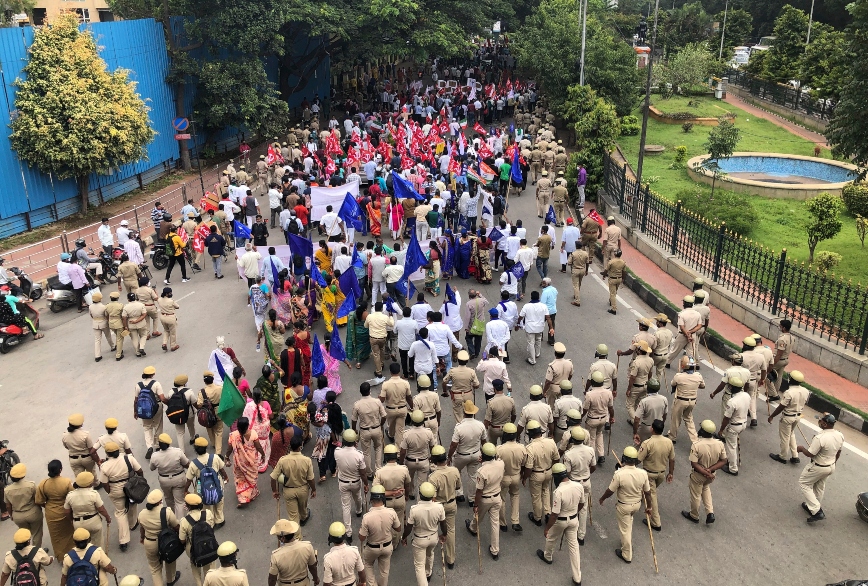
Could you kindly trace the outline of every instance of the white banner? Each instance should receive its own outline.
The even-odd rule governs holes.
[[[352,182],[338,187],[311,187],[311,221],[319,221],[326,212],[326,207],[332,204],[334,213],[338,213],[348,191],[356,199],[359,195],[359,182]]]
[[[292,272],[292,263],[290,247],[287,245],[275,245],[275,254],[291,272]],[[262,272],[262,267],[265,259],[269,257],[268,250],[269,246],[258,246],[257,249],[261,256],[259,263],[259,271]],[[235,254],[237,262],[245,252],[245,248],[236,248]],[[237,264],[238,273],[240,277],[245,278],[243,266]],[[270,280],[271,276],[266,277]]]

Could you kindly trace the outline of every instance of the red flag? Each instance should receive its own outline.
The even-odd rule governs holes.
[[[493,157],[493,152],[485,141],[481,141],[479,147],[477,151],[482,159]]]
[[[325,171],[326,176],[329,177],[335,173],[336,169],[336,165],[334,161],[331,157],[328,157],[326,166]]]
[[[605,223],[603,219],[598,213],[596,210],[592,209],[587,215],[597,222],[601,227],[605,227]]]
[[[450,158],[448,169],[450,173],[460,174],[461,170],[461,166],[456,158]]]
[[[205,249],[204,239],[210,234],[210,229],[206,224],[201,224],[196,230],[194,234],[193,245],[192,243],[193,249],[198,253],[202,253]]]
[[[506,89],[507,91],[511,91],[513,88],[513,86],[511,80],[508,78],[506,82]]]
[[[277,161],[279,156],[272,145],[269,145],[268,148],[266,161],[268,165],[274,165]]]
[[[302,156],[306,158],[307,157],[311,155],[310,150],[308,149],[306,144],[303,144],[301,150]]]
[[[484,127],[479,124],[479,122],[476,122],[473,127],[476,132],[484,136],[487,136],[487,132]]]
[[[479,163],[479,168],[481,173],[485,175],[489,175],[493,176],[495,175],[495,171],[488,165],[485,162],[481,161]]]
[[[216,193],[208,191],[200,200],[200,206],[203,210],[211,212],[218,209],[219,202],[219,198]]]

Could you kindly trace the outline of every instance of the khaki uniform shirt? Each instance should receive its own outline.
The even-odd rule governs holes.
[[[137,300],[146,306],[154,305],[159,298],[154,289],[149,286],[141,286],[135,291],[137,298]]]
[[[607,270],[607,274],[609,279],[622,279],[626,268],[626,263],[619,258],[614,258],[609,262]]]
[[[647,355],[637,355],[631,363],[630,365],[629,372],[630,376],[633,377],[633,385],[643,385],[647,383],[654,369],[654,360]]]
[[[789,387],[783,394],[780,400],[780,404],[784,407],[783,412],[783,416],[797,416],[801,414],[809,398],[810,393],[807,388],[797,385]]]
[[[556,185],[553,189],[552,193],[553,195],[553,201],[556,203],[565,203],[568,197],[568,193],[567,188],[562,185]]]
[[[338,478],[345,481],[356,481],[360,480],[365,470],[364,454],[355,447],[342,446],[337,448],[334,453]]]
[[[679,398],[688,399],[697,399],[698,389],[705,387],[704,381],[702,375],[697,372],[687,373],[689,372],[679,372],[672,377],[672,386],[674,387],[676,400]]]
[[[34,555],[32,561],[39,566],[39,581],[42,586],[47,586],[47,579],[44,567],[52,563],[53,559],[43,550],[40,547]],[[13,575],[17,569],[18,563],[10,552],[5,555],[2,573]],[[25,557],[32,551],[35,546],[29,545],[17,551],[20,556]]]
[[[187,515],[179,521],[179,539],[185,543],[185,548],[188,555],[190,555],[192,544],[192,528],[193,526],[187,518],[188,515],[195,523],[202,519],[201,515],[204,514],[206,523],[213,528],[215,522],[214,517],[211,511],[206,509],[199,510],[189,511]]]
[[[123,488],[134,473],[141,470],[141,466],[133,456],[124,454],[114,458],[107,458],[100,467],[99,476],[100,483],[108,485],[110,495],[119,497],[123,495]],[[130,474],[127,464],[127,459],[133,472]]]
[[[403,379],[394,377],[385,381],[382,385],[379,397],[384,401],[384,405],[388,408],[394,409],[407,408],[408,404],[407,397],[410,393],[410,386],[409,382]]]
[[[614,493],[618,501],[628,505],[633,504],[642,500],[644,492],[650,492],[650,485],[647,472],[632,465],[627,465],[615,471],[611,482],[608,489]]]
[[[190,464],[189,460],[182,450],[171,446],[165,449],[155,450],[150,460],[150,470],[157,470],[160,477],[173,477],[185,472]]]
[[[126,304],[123,309],[122,316],[128,318],[128,325],[129,329],[147,329],[147,322],[143,316],[146,316],[146,309],[145,305],[138,301],[134,301]]]
[[[665,422],[668,409],[668,401],[666,397],[656,393],[649,393],[646,397],[642,398],[636,408],[634,413],[634,417],[639,419],[641,425],[650,426],[654,420],[659,419]]]
[[[71,432],[64,432],[62,439],[62,444],[69,452],[69,456],[82,455],[88,455],[91,449],[94,445],[89,433],[81,428],[78,428]]]
[[[280,458],[269,476],[276,481],[282,473],[284,476],[284,486],[288,488],[296,488],[307,485],[309,481],[314,480],[314,473],[312,460],[300,452],[291,452]]]
[[[386,417],[386,410],[381,401],[369,396],[356,401],[353,407],[351,416],[352,421],[356,422],[361,430],[367,430],[381,427],[381,420]]]
[[[570,393],[569,395],[562,395],[555,401],[554,408],[552,413],[555,420],[555,424],[559,429],[564,430],[568,429],[567,420],[567,412],[572,409],[578,410],[580,414],[583,412],[583,401]]]
[[[568,161],[568,156],[564,153],[559,153],[555,155],[554,161],[554,165],[558,168],[563,169],[566,165]]]
[[[673,332],[665,327],[660,327],[655,334],[656,340],[656,344],[654,347],[655,351],[654,356],[666,356],[673,338]]]
[[[105,315],[107,316],[109,328],[117,330],[119,329],[123,329],[122,314],[124,307],[124,305],[118,301],[111,301],[105,308]]]
[[[724,416],[729,417],[731,424],[741,424],[746,422],[748,418],[751,399],[749,393],[742,391],[732,395],[724,409]]]
[[[103,506],[103,502],[97,491],[89,487],[87,488],[78,488],[67,494],[64,505],[65,510],[71,510],[74,518],[84,517],[92,515],[98,514],[98,508]]]
[[[151,540],[156,540],[161,529],[161,510],[165,508],[167,525],[173,528],[179,528],[179,522],[174,513],[171,507],[157,506],[150,510],[146,508],[141,510],[138,515],[138,520],[144,530],[145,538]]]
[[[554,423],[552,411],[547,403],[541,400],[532,401],[525,405],[522,409],[518,420],[517,425],[525,429],[529,420],[536,420],[541,424],[544,436],[548,435],[548,426]]]
[[[572,517],[578,513],[579,506],[585,503],[584,487],[578,483],[567,480],[562,482],[554,489],[551,512],[560,519],[562,517]]]
[[[341,544],[332,547],[330,551],[324,556],[324,560],[323,583],[328,583],[337,586],[342,586],[356,583],[358,572],[364,570],[364,564],[357,547]]]
[[[12,483],[5,488],[4,495],[5,500],[12,504],[12,513],[26,513],[36,508],[35,500],[36,486],[34,482],[24,479]]]
[[[608,248],[613,249],[618,249],[618,243],[622,235],[621,229],[615,225],[610,225],[605,228],[604,232],[604,236],[605,244]]]
[[[555,387],[554,391],[556,394],[560,394],[560,390],[558,386],[561,381],[566,379],[570,380],[573,374],[573,365],[571,359],[561,358],[557,358],[548,365],[546,372],[546,380],[550,382]],[[551,386],[549,390],[551,392]]]
[[[609,419],[609,409],[614,407],[612,391],[604,387],[592,388],[585,394],[585,399],[583,405],[584,410],[587,415],[588,420],[592,420],[605,418]]]
[[[532,163],[538,163],[542,161],[542,151],[538,148],[534,148],[531,152],[531,156],[530,158]]]
[[[222,386],[214,383],[205,386],[197,395],[196,407],[201,408],[204,403],[202,396],[202,390],[203,391],[208,400],[211,402],[215,409],[218,407],[222,396]]]
[[[94,445],[94,449],[104,448],[108,443],[112,442],[117,443],[122,452],[131,451],[131,443],[126,433],[115,431],[110,434],[107,433],[100,436]]]
[[[365,539],[367,544],[372,545],[380,545],[391,542],[392,538],[392,531],[400,531],[401,524],[396,512],[392,509],[384,506],[372,506],[362,519],[358,534]]]
[[[699,325],[703,323],[701,315],[693,308],[686,308],[678,313],[677,324],[680,333],[682,329],[689,332]]]
[[[784,333],[780,335],[775,344],[776,351],[780,353],[780,360],[787,360],[793,349],[795,340],[793,336],[789,333]]]
[[[431,449],[436,445],[436,439],[431,429],[422,425],[415,426],[405,427],[402,440],[399,446],[401,450],[406,450],[406,457],[416,460],[429,458]]]
[[[387,491],[402,490],[411,483],[411,480],[408,468],[395,462],[388,462],[376,471],[373,484],[380,484],[384,486]]]
[[[537,185],[539,197],[545,198],[551,195],[552,189],[552,183],[547,177],[543,177],[538,181]]]
[[[394,319],[381,312],[374,311],[368,315],[365,321],[365,327],[369,328],[370,339],[385,339],[394,326]]]
[[[706,327],[709,322],[710,318],[710,309],[707,305],[703,304],[696,304],[692,307],[696,312],[700,314],[701,318],[703,327]]]
[[[612,390],[613,386],[613,381],[617,380],[617,371],[616,364],[606,359],[599,359],[590,365],[587,378],[589,381],[593,373],[599,371],[604,375],[604,380],[602,388]]]
[[[428,390],[429,391],[422,391],[415,396],[413,402],[413,408],[421,410],[424,413],[426,420],[441,412],[441,408],[439,396],[436,392]]]
[[[525,467],[527,459],[527,449],[521,444],[514,440],[499,444],[496,449],[497,458],[504,463],[504,476],[515,476],[520,474],[522,468]]]
[[[589,216],[584,219],[581,226],[581,234],[587,236],[591,236],[598,237],[601,227],[594,219]]]
[[[173,299],[166,297],[160,297],[157,302],[157,306],[160,312],[161,316],[174,316],[176,311],[179,307],[178,303]]]
[[[571,435],[572,429],[577,428],[582,429],[585,433],[585,440],[581,443],[587,446],[589,437],[588,430],[584,428],[580,425],[575,425],[569,427],[567,431],[565,431],[557,445],[559,452],[563,453],[563,452],[567,451],[571,444]]]
[[[482,445],[482,440],[486,432],[484,424],[472,418],[465,417],[454,428],[451,441],[457,444],[457,453],[463,455],[471,455],[479,452]]]
[[[422,538],[427,537],[438,532],[438,526],[440,522],[445,521],[445,510],[442,504],[432,501],[424,501],[412,506],[406,523],[413,526],[413,536]],[[498,485],[498,495],[499,493],[499,483]]]
[[[669,468],[669,463],[675,459],[674,446],[672,441],[668,438],[662,435],[653,435],[648,439],[643,441],[639,448],[639,454],[638,458],[646,471],[654,473],[667,472]]]
[[[517,414],[514,400],[502,393],[497,393],[487,402],[484,420],[488,422],[491,427],[499,428],[511,421],[515,420]]]
[[[524,467],[530,469],[535,472],[546,472],[561,458],[554,440],[547,438],[535,438],[526,446],[527,456]]]
[[[640,341],[645,341],[650,347],[653,352],[656,349],[658,341],[656,336],[649,331],[640,330],[632,337],[631,342],[631,346],[637,347]],[[633,355],[638,357],[638,354]]]
[[[554,151],[550,149],[543,154],[543,159],[546,167],[550,168],[553,164],[554,160]]]
[[[550,257],[552,246],[552,237],[547,234],[543,234],[538,237],[537,242],[537,246],[538,250],[537,253],[538,258],[542,258],[546,259]]]
[[[562,456],[561,461],[566,467],[571,480],[583,481],[589,478],[591,473],[590,466],[596,466],[596,456],[594,448],[585,444],[574,444]]]
[[[452,393],[456,395],[461,395],[465,393],[469,393],[480,386],[475,370],[467,366],[457,365],[448,371],[443,380],[444,384],[452,383]]]
[[[99,301],[98,303],[92,303],[89,308],[89,313],[92,320],[92,329],[99,330],[105,329],[108,327],[107,318],[105,313],[106,307]]]
[[[218,567],[207,572],[203,582],[203,586],[249,586],[248,576],[245,570],[232,567]]]
[[[224,469],[225,465],[220,455],[207,453],[202,455],[196,455],[192,460],[197,460],[207,467],[210,455],[214,457],[211,466],[218,474]],[[200,476],[200,472],[194,461],[191,461],[186,473],[186,479],[194,483]]]
[[[835,463],[837,454],[842,448],[844,441],[843,435],[838,431],[834,429],[825,429],[816,434],[813,439],[809,448],[810,453],[815,454],[812,463],[823,466],[828,466]]]
[[[460,472],[453,466],[435,466],[428,478],[428,482],[434,485],[436,492],[435,497],[435,501],[442,504],[446,504],[455,500],[457,493],[461,488],[461,483]]]
[[[712,438],[706,438],[700,437],[697,441],[692,444],[689,457],[689,462],[695,462],[705,468],[709,468],[720,461],[726,459],[726,453],[724,444],[722,441]]]
[[[583,275],[587,274],[587,269],[589,261],[588,253],[582,249],[573,251],[569,256],[568,263],[573,274]]]
[[[482,491],[483,497],[492,496],[500,497],[501,483],[503,479],[505,471],[505,466],[504,462],[494,459],[495,460],[484,461],[478,469],[475,478],[475,488]]]
[[[765,366],[765,359],[761,353],[755,350],[751,351],[742,352],[743,362],[742,366],[750,371],[750,381],[758,380],[760,375]],[[748,383],[747,379],[742,382]]]
[[[107,586],[108,580],[105,568],[112,563],[102,548],[97,546],[90,558],[90,562],[99,569],[99,586]],[[61,570],[63,577],[67,575],[69,569],[73,564],[72,560],[67,552],[63,558],[63,562]],[[85,549],[73,548],[80,559],[83,559],[86,554],[88,548],[96,544],[89,544]]]

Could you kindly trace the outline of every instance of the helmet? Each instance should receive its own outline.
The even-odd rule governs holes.
[[[172,217],[170,213],[166,212],[165,212],[162,217],[163,221],[171,221]]]
[[[86,244],[85,240],[80,238],[74,241],[77,248],[83,248]]]

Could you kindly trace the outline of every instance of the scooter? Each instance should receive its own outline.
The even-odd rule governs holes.
[[[9,352],[27,338],[31,336],[31,332],[27,327],[23,328],[15,324],[7,324],[0,322],[0,354],[5,354]],[[38,331],[39,321],[39,312],[28,302],[23,302],[19,300],[17,304],[20,313],[31,321]]]
[[[34,282],[24,271],[16,267],[11,267],[9,270],[19,279],[20,286],[26,297],[34,301],[40,299],[43,293],[42,285],[38,282]]]
[[[78,307],[78,302],[77,295],[71,285],[65,285],[60,283],[59,279],[56,275],[48,278],[48,291],[46,296],[51,312],[58,313],[68,307]],[[90,306],[90,296],[94,291],[98,291],[99,287],[95,285],[89,273],[85,273],[88,277],[89,287],[84,299]]]

